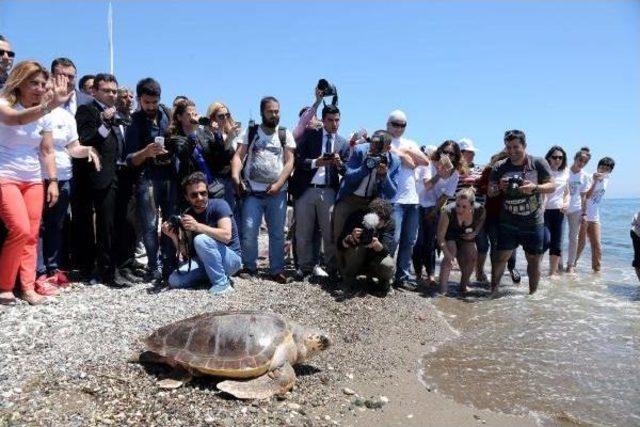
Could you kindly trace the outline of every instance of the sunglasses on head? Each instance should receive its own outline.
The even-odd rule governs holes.
[[[10,58],[14,58],[15,56],[15,52],[13,51],[8,50],[0,49],[0,57],[5,55],[6,53]]]
[[[188,194],[189,198],[194,199],[198,197],[199,196],[203,197],[207,197],[208,195],[208,191],[200,191],[198,192],[192,192]]]
[[[405,128],[407,125],[406,123],[392,122],[391,121],[391,125],[395,127],[401,128]]]

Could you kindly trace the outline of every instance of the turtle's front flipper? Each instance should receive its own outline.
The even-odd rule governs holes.
[[[281,367],[269,372],[262,376],[249,381],[239,381],[227,380],[217,384],[218,389],[230,394],[239,399],[266,399],[274,395],[283,395],[287,392],[292,389],[296,378],[295,372],[290,364],[287,363]]]
[[[189,382],[192,380],[192,376],[187,372],[179,370],[176,370],[172,372],[170,377],[157,382],[158,387],[164,389],[176,389]]]

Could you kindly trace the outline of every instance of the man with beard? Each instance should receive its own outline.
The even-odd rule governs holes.
[[[236,188],[236,194],[244,194],[242,210],[242,256],[245,269],[240,277],[247,278],[255,275],[257,271],[258,235],[263,215],[267,224],[269,239],[269,251],[270,271],[272,279],[280,283],[286,283],[287,279],[284,273],[284,231],[287,202],[287,181],[293,169],[294,163],[294,152],[296,145],[292,133],[282,127],[278,127],[280,116],[280,105],[276,98],[268,96],[262,99],[260,105],[262,124],[251,126],[237,138],[237,149],[232,161],[232,179]]]
[[[11,48],[11,46],[9,42],[4,36],[0,35],[0,90],[3,86],[13,66],[15,56],[15,52]]]
[[[140,109],[131,115],[132,122],[127,131],[126,137],[128,150],[127,163],[131,166],[140,168],[136,186],[137,214],[142,227],[143,240],[148,260],[147,267],[148,271],[147,280],[151,281],[157,286],[163,285],[170,274],[176,267],[175,247],[166,235],[158,239],[158,208],[162,213],[163,222],[176,213],[177,205],[176,161],[175,156],[164,149],[164,139],[170,120],[170,114],[167,108],[160,103],[161,89],[159,83],[150,77],[139,81],[136,87],[136,94]],[[162,272],[159,265],[159,248],[160,253]]]

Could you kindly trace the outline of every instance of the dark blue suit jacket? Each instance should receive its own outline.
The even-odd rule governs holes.
[[[347,163],[346,167],[346,171],[337,196],[337,202],[347,195],[353,194],[363,180],[369,176],[371,170],[366,167],[365,160],[371,144],[365,143],[356,146]],[[396,177],[399,171],[400,163],[400,159],[393,153],[386,153],[389,159],[387,175],[382,179],[378,179],[376,183],[375,195],[384,199],[391,200],[395,195],[397,191]]]

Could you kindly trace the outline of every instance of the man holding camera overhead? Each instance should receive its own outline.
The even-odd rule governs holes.
[[[296,231],[295,235],[299,267],[296,273],[296,280],[302,280],[313,271],[313,247],[312,242],[316,219],[319,224],[322,238],[325,261],[330,275],[334,275],[337,269],[335,257],[335,247],[332,243],[332,233],[330,219],[330,213],[334,203],[339,184],[339,174],[344,172],[341,154],[348,148],[347,141],[337,133],[340,121],[340,112],[337,106],[330,104],[322,108],[322,129],[306,128],[300,139],[295,152],[295,168],[288,190],[295,200]]]
[[[390,152],[392,137],[387,131],[378,130],[369,138],[367,143],[358,144],[353,151],[347,162],[344,178],[341,182],[333,212],[333,235],[335,244],[339,244],[338,239],[343,230],[346,220],[353,212],[367,208],[371,200],[377,197],[390,200],[394,197],[397,191],[396,179],[400,165],[400,161],[396,154]],[[344,257],[337,252],[337,259],[338,269],[343,272],[345,265]]]
[[[170,121],[170,114],[168,109],[160,103],[161,89],[159,83],[150,77],[139,81],[136,87],[136,93],[140,109],[132,114],[132,122],[127,131],[127,144],[130,150],[126,160],[129,165],[141,169],[137,182],[136,195],[137,210],[142,230],[142,236],[148,259],[146,280],[153,282],[155,286],[161,286],[176,266],[175,248],[166,236],[162,236],[159,243],[157,230],[158,224],[158,208],[162,213],[162,219],[166,220],[177,212],[176,154],[168,152],[164,147],[165,137]],[[159,269],[159,245],[162,261],[162,273]]]
[[[542,193],[552,193],[555,189],[550,168],[545,159],[534,157],[526,153],[526,138],[524,132],[517,130],[506,131],[504,138],[505,150],[510,157],[496,163],[492,169],[489,180],[489,197],[495,197],[500,193],[505,194],[498,227],[497,254],[493,260],[491,288],[493,296],[495,295],[507,262],[513,250],[521,244],[526,254],[530,294],[536,292],[540,276],[540,262],[543,252],[544,228],[544,205],[542,201]]]

